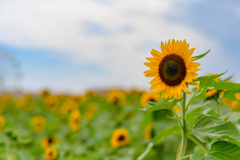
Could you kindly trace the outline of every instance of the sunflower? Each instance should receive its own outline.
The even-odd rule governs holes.
[[[151,86],[150,90],[153,90],[157,94],[162,92],[162,98],[181,98],[181,92],[182,90],[187,93],[190,94],[187,87],[187,84],[196,84],[192,79],[197,79],[197,75],[196,71],[201,70],[197,68],[200,64],[196,62],[192,62],[196,59],[189,57],[194,53],[195,48],[189,49],[189,43],[186,42],[186,40],[182,41],[172,39],[172,41],[165,42],[165,44],[161,41],[161,54],[159,51],[152,49],[151,53],[154,58],[145,58],[151,62],[143,63],[151,69],[144,72],[146,77],[156,77],[148,83],[152,85]]]
[[[5,124],[5,119],[1,114],[0,116],[0,131],[2,131]]]
[[[218,91],[219,90],[207,90],[206,93],[206,97],[209,98],[213,98],[216,94],[217,96]],[[214,73],[208,73],[205,75],[217,75],[217,73],[213,74]],[[219,77],[218,77],[213,80],[218,81],[219,81]],[[195,87],[198,89],[199,87],[200,82],[197,83],[199,84]]]
[[[80,126],[81,119],[81,115],[79,111],[77,110],[75,110],[71,112],[69,120],[69,126],[72,131],[76,131],[79,130]]]
[[[127,145],[130,141],[130,137],[126,129],[116,129],[113,134],[111,138],[111,139],[110,143],[112,147],[116,148]]]
[[[151,140],[153,137],[153,124],[151,123],[147,125],[146,126],[144,129],[144,139],[149,140]]]
[[[75,101],[71,100],[67,100],[69,101],[66,101],[62,104],[61,109],[61,113],[64,114],[71,113],[73,111],[78,109],[78,105]]]
[[[237,108],[239,104],[239,102],[237,101],[233,101],[226,98],[222,98],[221,102],[226,105],[231,107],[231,110],[233,110]]]
[[[218,90],[207,90],[206,93],[207,98],[214,97],[218,92]],[[210,73],[206,74],[207,75],[217,75],[217,72],[216,74]],[[213,80],[218,81],[219,81],[219,77],[218,77]]]
[[[240,100],[240,93],[235,93],[235,96],[237,100]]]
[[[43,148],[47,148],[53,145],[58,143],[59,141],[59,139],[55,136],[51,136],[47,137],[43,137],[41,140],[40,144],[42,147]]]
[[[36,116],[32,118],[31,123],[33,130],[33,131],[38,132],[40,132],[44,130],[46,122],[45,118],[41,116]]]
[[[176,105],[175,105],[173,109],[177,114],[180,112],[181,108],[180,106]]]
[[[44,98],[50,95],[50,92],[46,89],[42,91],[40,95],[43,99]]]
[[[110,90],[108,93],[106,98],[108,103],[119,105],[124,105],[125,103],[125,99],[126,97],[124,92],[119,90]]]
[[[98,105],[99,104],[95,102],[91,102],[86,108],[85,114],[84,115],[85,119],[90,120],[91,120],[94,115]]]
[[[44,154],[45,159],[48,160],[55,160],[57,157],[57,150],[54,148],[46,148]]]
[[[159,95],[156,94],[151,92],[146,92],[142,94],[140,101],[140,104],[143,108],[147,102],[150,101],[155,102],[160,98]]]
[[[45,105],[49,110],[54,111],[57,109],[59,101],[57,97],[52,95],[49,95],[45,97],[44,100]]]

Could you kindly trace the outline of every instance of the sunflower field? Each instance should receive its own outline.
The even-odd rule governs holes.
[[[122,90],[114,88],[105,92],[89,91],[80,95],[53,94],[49,90],[45,90],[38,94],[27,94],[2,93],[0,99],[0,159],[5,160],[136,160],[206,160],[240,160],[240,84],[231,82],[231,77],[225,77],[224,73],[218,74],[208,73],[200,77],[197,73],[200,65],[197,60],[207,55],[210,50],[198,56],[191,57],[195,49],[189,49],[189,44],[185,41],[177,41],[173,39],[161,44],[161,52],[153,49],[150,54],[154,57],[147,58],[148,62],[144,64],[151,69],[144,72],[146,77],[154,77],[150,82],[152,91],[145,91],[136,89]]]

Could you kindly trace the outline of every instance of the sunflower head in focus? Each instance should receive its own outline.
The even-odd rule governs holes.
[[[41,140],[40,144],[42,148],[47,148],[52,146],[58,143],[59,141],[59,139],[55,136],[49,136],[47,137],[43,137]]]
[[[75,110],[71,112],[69,120],[69,126],[72,131],[76,131],[80,129],[81,121],[81,115],[79,111],[77,110]]]
[[[181,91],[183,91],[190,94],[187,87],[187,84],[197,84],[192,80],[197,79],[197,74],[196,72],[201,69],[196,68],[201,64],[194,62],[195,58],[190,58],[196,48],[189,49],[189,44],[185,40],[181,41],[172,39],[165,43],[161,42],[161,52],[156,50],[152,49],[151,53],[153,57],[149,58],[145,58],[151,62],[143,63],[151,69],[144,72],[146,77],[154,77],[154,79],[150,81],[151,86],[150,90],[154,90],[155,93],[158,94],[162,92],[162,98],[181,98]]]
[[[130,141],[130,137],[126,129],[116,129],[113,134],[111,138],[111,139],[110,143],[112,147],[116,148],[127,145]]]
[[[156,101],[160,98],[159,95],[155,94],[157,93],[150,92],[146,92],[142,94],[140,101],[140,105],[143,107],[146,106],[144,105],[150,101],[155,102],[158,102]]]
[[[46,122],[45,118],[41,116],[36,116],[31,119],[31,123],[33,131],[38,132],[42,132],[44,130]]]
[[[54,148],[46,148],[44,154],[45,159],[48,160],[55,160],[57,157],[57,150]]]
[[[126,96],[124,92],[120,90],[110,90],[108,93],[106,98],[108,103],[114,104],[117,105],[123,105],[125,104],[125,100]]]

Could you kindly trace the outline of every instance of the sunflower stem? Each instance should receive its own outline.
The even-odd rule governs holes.
[[[178,160],[180,160],[184,157],[187,143],[187,131],[185,119],[186,105],[186,94],[187,93],[183,92],[182,108],[182,139],[181,146],[178,158]]]

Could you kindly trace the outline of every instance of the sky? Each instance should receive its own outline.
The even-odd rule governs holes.
[[[150,57],[150,51],[152,48],[160,51],[160,43],[169,39],[187,40],[190,44],[190,48],[196,48],[193,55],[199,55],[211,49],[210,53],[205,57],[199,61],[201,70],[198,72],[200,76],[210,72],[215,73],[222,73],[228,70],[228,72],[223,76],[227,77],[234,74],[234,82],[240,82],[239,62],[240,54],[240,2],[236,0],[225,1],[221,0],[128,0],[115,1],[111,0],[38,0],[34,1],[28,0],[0,0],[0,50],[6,51],[14,55],[14,60],[18,62],[17,68],[18,76],[14,76],[13,69],[9,70],[6,63],[0,65],[2,72],[1,81],[4,82],[4,89],[11,89],[16,88],[27,91],[36,92],[46,88],[56,92],[83,92],[89,89],[103,89],[112,87],[129,88],[140,88],[148,90],[150,86],[148,83],[151,79],[144,76],[143,72],[148,69],[143,63],[147,62],[146,57]]]

